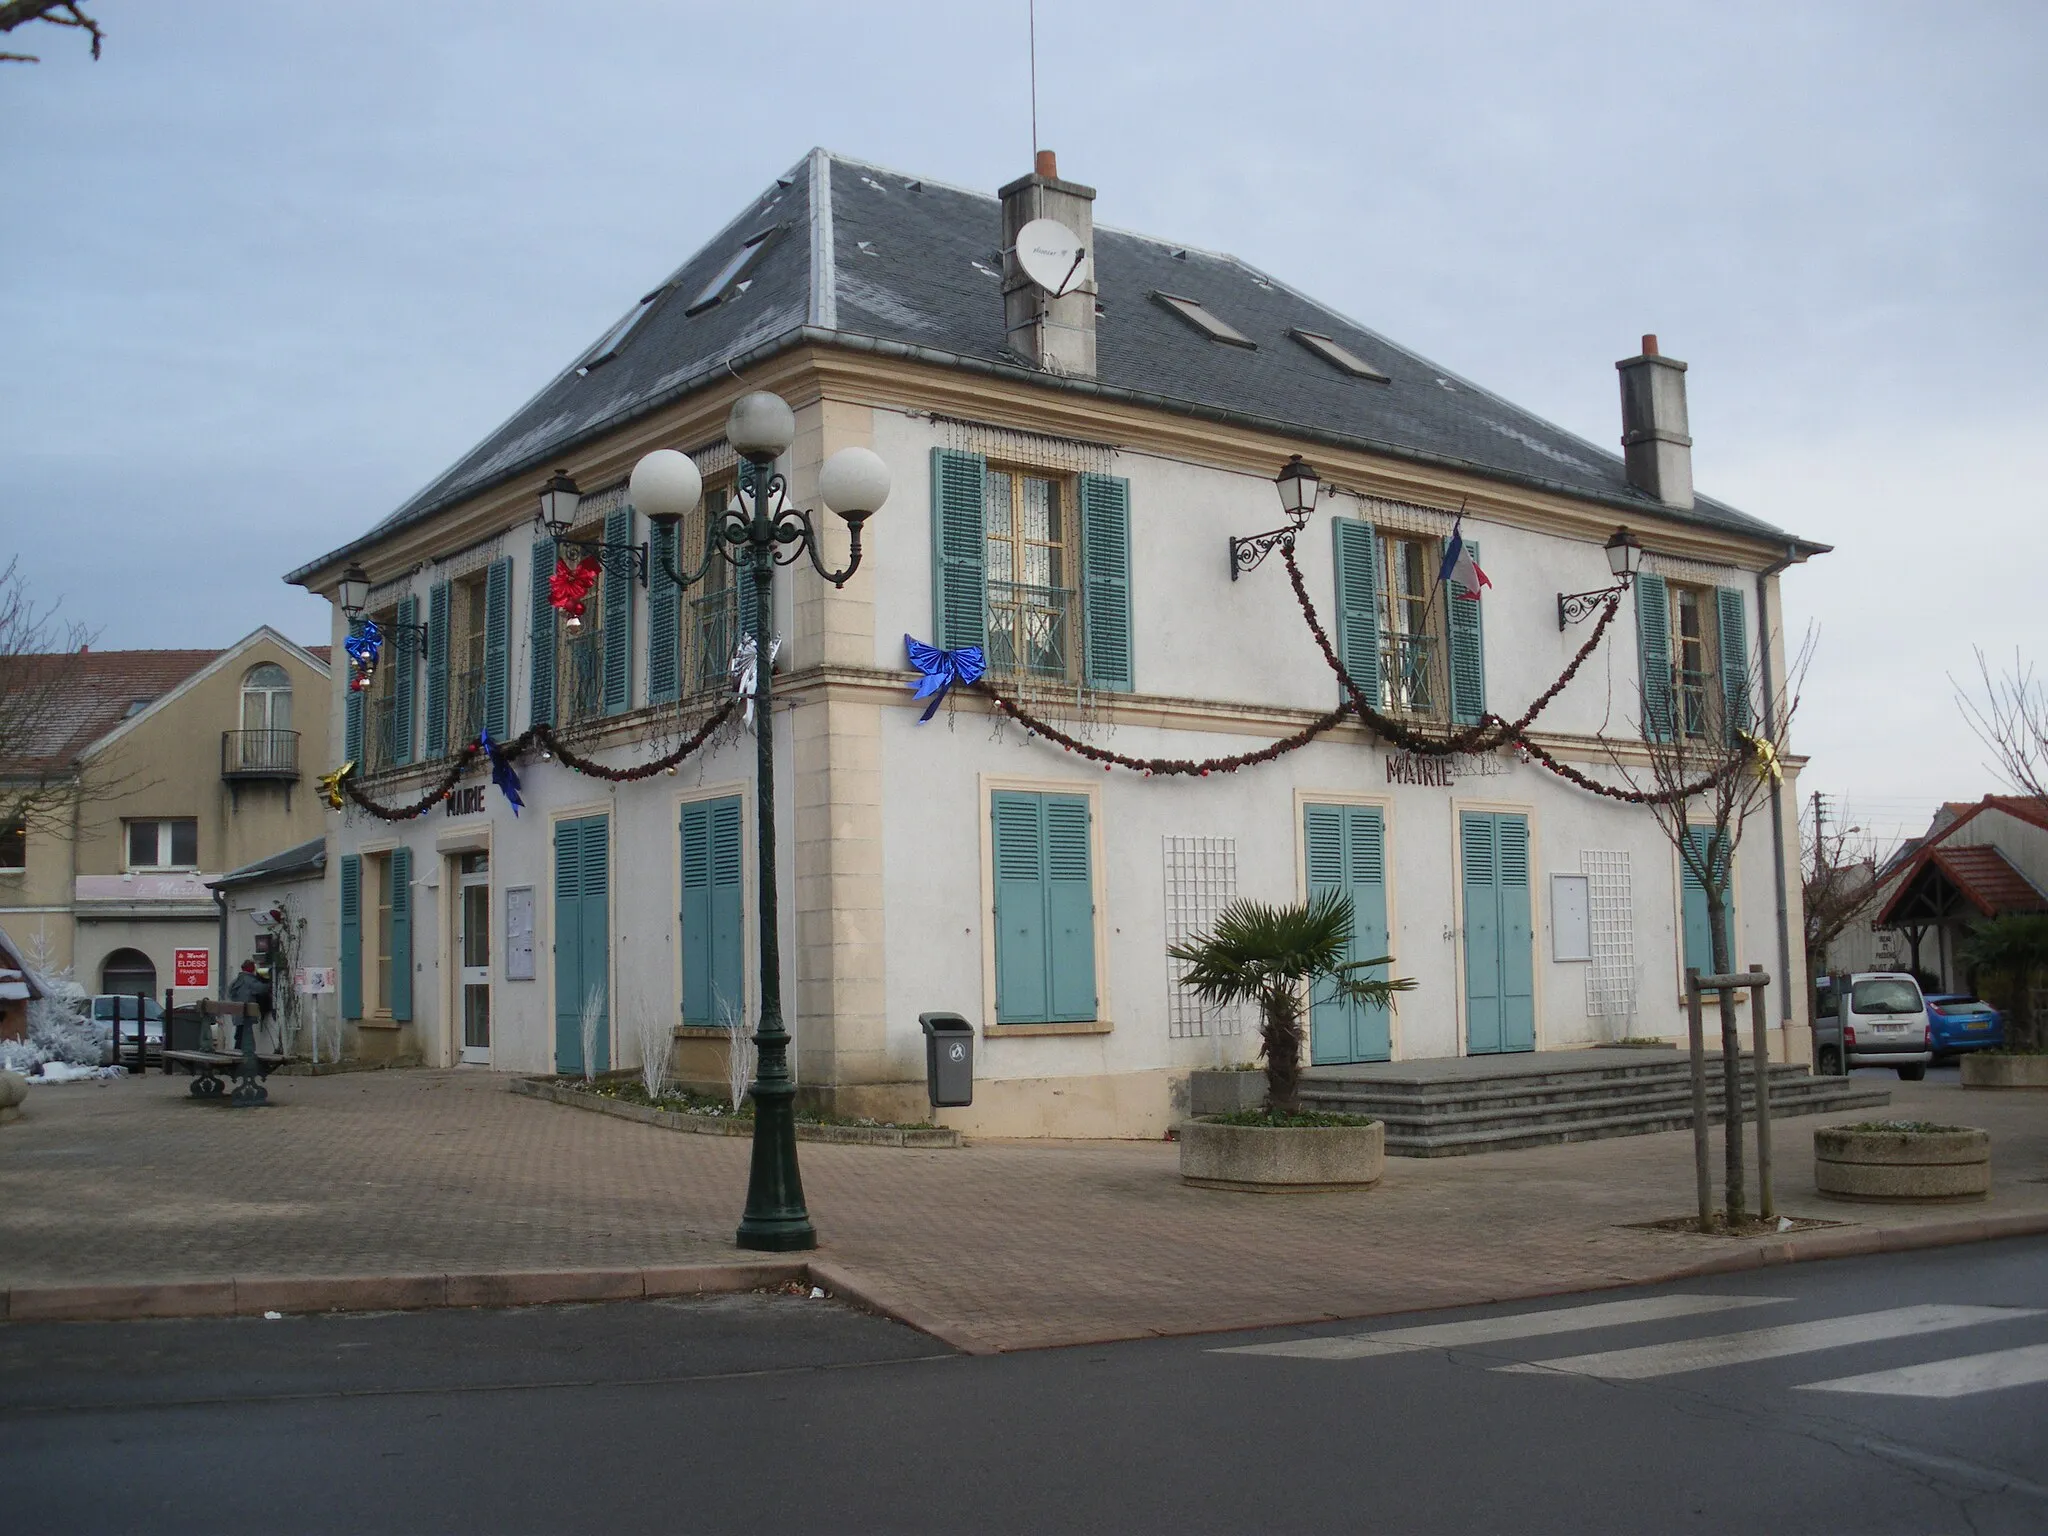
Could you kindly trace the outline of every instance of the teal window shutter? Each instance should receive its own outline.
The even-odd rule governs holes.
[[[401,845],[388,854],[388,876],[391,887],[390,1011],[395,1021],[410,1021],[413,1015],[412,914],[412,850]]]
[[[503,742],[510,737],[510,604],[512,561],[506,558],[492,563],[487,572],[485,592],[485,661],[484,706],[485,724],[495,741]]]
[[[1453,724],[1476,725],[1486,712],[1486,700],[1482,603],[1475,594],[1468,597],[1464,585],[1454,581],[1448,584],[1447,608],[1450,698]],[[1476,540],[1466,541],[1476,565],[1480,548]]]
[[[1669,596],[1664,578],[1642,571],[1634,582],[1642,694],[1642,723],[1646,739],[1665,743],[1674,739],[1673,690],[1670,651]]]
[[[1051,795],[1044,800],[1046,924],[1049,944],[1048,967],[1051,983],[1051,1019],[1055,1022],[1091,1021],[1097,1017],[1094,934],[1088,799],[1084,796]]]
[[[744,1023],[742,802],[734,796],[686,804],[681,811],[683,1020],[689,1026],[712,1027]]]
[[[634,562],[628,550],[608,549],[602,594],[604,621],[603,660],[604,713],[611,715],[629,711],[632,703],[631,669]],[[621,506],[605,517],[604,538],[609,546],[630,544],[633,514],[630,506]]]
[[[1381,699],[1377,588],[1377,536],[1373,525],[1360,519],[1333,519],[1337,608],[1336,641],[1339,658],[1368,704],[1377,708]],[[1340,703],[1349,703],[1348,697],[1340,697]]]
[[[986,530],[985,526],[986,460],[979,455],[936,448],[932,450],[933,643],[943,649],[985,646],[987,638],[986,597]]]
[[[434,759],[447,755],[449,672],[450,608],[450,585],[442,581],[430,589],[428,606],[426,716],[423,758]]]
[[[996,927],[996,1006],[998,1023],[1042,1023],[1051,1020],[1051,989],[1048,966],[1042,796],[997,791],[991,805]]]
[[[550,583],[556,564],[556,553],[553,539],[536,539],[532,545],[530,639],[530,725],[552,724],[555,716],[556,645],[556,616],[550,601]]]
[[[597,991],[602,1001],[602,1015],[597,1034],[594,1073],[608,1071],[610,1042],[608,905],[609,841],[609,822],[606,816],[585,817],[582,853],[581,948],[580,972],[584,989]]]
[[[386,648],[390,660],[394,663],[392,744],[394,764],[403,765],[413,762],[417,653],[413,627],[418,623],[417,599],[409,594],[397,602],[395,612],[397,631]]]
[[[728,1006],[735,1025],[745,1025],[744,961],[744,900],[742,850],[742,801],[735,795],[711,803],[709,819],[711,863],[710,936],[708,950],[713,1022],[726,1023]]]
[[[1691,826],[1686,830],[1692,857],[1680,856],[1681,895],[1682,967],[1698,969],[1702,974],[1712,974],[1715,969],[1712,958],[1712,933],[1705,886],[1696,872],[1694,860],[1707,867],[1715,829],[1709,826]],[[1735,965],[1733,938],[1735,929],[1733,892],[1728,890],[1723,898],[1730,936],[1729,955],[1730,969]],[[1716,865],[1725,887],[1730,852],[1724,844]]]
[[[1739,733],[1750,731],[1752,725],[1745,595],[1740,589],[1717,588],[1719,658],[1727,745],[1735,746]]]
[[[364,699],[362,694],[351,687],[345,696],[344,746],[343,761],[363,764],[364,714]]]
[[[650,577],[647,675],[649,704],[672,703],[680,697],[680,630],[681,590],[663,574],[664,567],[675,567],[680,531],[678,522],[664,520],[650,523]]]
[[[1081,530],[1084,613],[1085,683],[1090,688],[1113,691],[1131,691],[1134,687],[1131,601],[1129,484],[1126,479],[1083,473],[1078,486]]]
[[[340,903],[339,986],[340,1010],[343,1018],[360,1019],[363,1015],[361,996],[361,856],[350,854],[340,858]]]

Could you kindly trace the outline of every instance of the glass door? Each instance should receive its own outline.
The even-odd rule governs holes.
[[[465,1064],[490,1064],[490,1017],[491,1013],[489,855],[485,851],[463,854],[459,861],[458,912],[459,989],[462,1026],[461,1061]]]

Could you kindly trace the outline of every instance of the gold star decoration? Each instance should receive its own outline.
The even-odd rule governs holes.
[[[1783,780],[1783,769],[1774,746],[1770,741],[1746,732],[1741,732],[1740,739],[1751,757],[1753,767],[1759,779],[1774,786],[1781,784]]]
[[[356,765],[354,759],[346,762],[329,774],[320,777],[316,780],[322,798],[332,808],[338,810],[343,808],[342,783],[355,771]]]

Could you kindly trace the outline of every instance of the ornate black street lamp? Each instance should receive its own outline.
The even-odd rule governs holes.
[[[664,557],[656,563],[661,576],[684,590],[702,580],[716,558],[723,558],[754,581],[753,633],[755,730],[757,747],[757,830],[760,1017],[755,1038],[759,1055],[751,1092],[756,1108],[747,1206],[735,1239],[741,1248],[783,1251],[815,1248],[817,1239],[804,1202],[796,1145],[794,1099],[781,1001],[774,809],[771,642],[773,569],[807,554],[821,578],[841,587],[861,565],[863,524],[887,499],[891,480],[885,462],[866,448],[843,448],[826,460],[819,474],[820,499],[847,524],[851,554],[846,569],[834,573],[824,565],[810,511],[788,505],[786,482],[773,465],[795,440],[795,418],[788,404],[770,392],[741,396],[728,415],[726,440],[751,468],[751,482],[719,518],[707,517],[703,559],[683,575]],[[631,474],[628,498],[651,521],[675,525],[701,502],[702,478],[695,464],[679,451],[662,449],[642,457]]]
[[[1616,583],[1608,588],[1572,594],[1558,594],[1558,619],[1561,632],[1572,623],[1582,621],[1596,612],[1604,602],[1628,590],[1640,568],[1644,548],[1627,527],[1617,528],[1604,547]]]
[[[1255,569],[1275,547],[1290,548],[1314,511],[1319,489],[1319,476],[1314,468],[1295,453],[1276,477],[1276,486],[1289,526],[1255,535],[1229,538],[1230,574],[1234,582],[1242,572]]]
[[[338,586],[337,599],[352,634],[360,632],[365,616],[371,584],[368,574],[359,564],[352,564],[344,572]],[[421,659],[427,656],[427,625],[423,623],[409,624],[388,621],[378,625],[379,637],[397,640],[416,649]]]

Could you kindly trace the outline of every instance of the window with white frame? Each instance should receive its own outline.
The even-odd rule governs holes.
[[[133,871],[183,869],[195,869],[198,864],[198,824],[196,818],[131,819],[124,824],[128,870]]]

